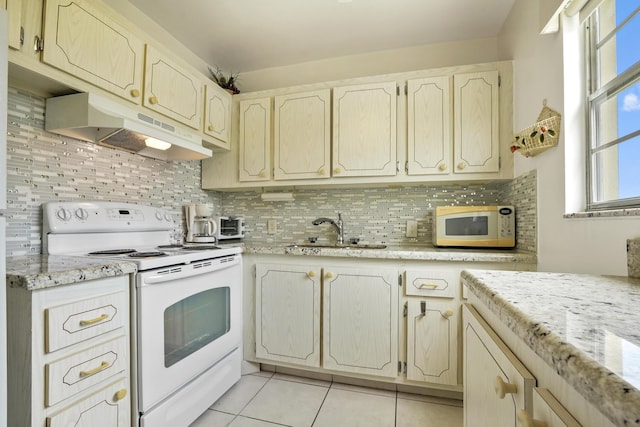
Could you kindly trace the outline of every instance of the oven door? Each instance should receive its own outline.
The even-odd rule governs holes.
[[[138,376],[139,411],[144,413],[213,366],[231,352],[241,346],[242,335],[241,316],[241,256],[233,256],[207,260],[189,264],[173,266],[137,273],[136,280]]]

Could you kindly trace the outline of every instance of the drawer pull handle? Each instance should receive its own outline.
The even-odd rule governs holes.
[[[127,394],[127,390],[126,389],[122,389],[116,392],[114,397],[115,399],[115,401],[119,401],[125,398]]]
[[[547,423],[544,421],[534,419],[528,414],[526,410],[521,410],[517,412],[517,417],[520,427],[547,427]]]
[[[81,320],[80,322],[80,326],[86,326],[95,324],[100,322],[109,318],[109,314],[102,314],[102,315],[96,318],[85,320]]]
[[[439,286],[438,284],[428,283],[424,283],[420,284],[419,288],[423,288],[426,287],[434,289],[438,288]]]
[[[513,394],[517,393],[517,384],[505,383],[500,376],[497,376],[495,382],[494,387],[496,394],[498,398],[502,399],[508,394]]]
[[[80,371],[80,373],[79,374],[81,378],[93,375],[108,368],[110,365],[107,361],[103,361],[100,366],[88,371]]]
[[[426,315],[426,301],[421,301],[420,304],[420,316],[423,317]]]

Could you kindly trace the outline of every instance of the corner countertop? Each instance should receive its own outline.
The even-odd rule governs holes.
[[[10,257],[6,258],[6,277],[8,286],[16,288],[24,288],[30,291],[63,285],[72,284],[90,280],[124,275],[137,272],[136,263],[130,262],[119,262],[112,259],[105,259],[65,256],[27,255],[23,256]]]
[[[244,254],[260,254],[283,255],[312,256],[383,259],[411,260],[472,262],[498,262],[513,263],[536,264],[537,260],[536,254],[532,253],[513,250],[487,249],[468,249],[436,248],[432,246],[389,246],[383,249],[368,249],[351,246],[344,248],[318,247],[305,247],[282,243],[243,243]]]
[[[533,272],[516,272],[477,270],[464,270],[461,277],[472,293],[539,356],[586,399],[617,425],[637,425],[640,415],[640,279],[623,277]]]

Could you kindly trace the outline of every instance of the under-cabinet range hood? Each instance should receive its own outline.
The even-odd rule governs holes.
[[[134,110],[122,104],[92,93],[79,93],[51,98],[46,100],[45,129],[50,132],[119,149],[162,160],[197,160],[211,157],[212,152],[202,146],[202,140],[200,136],[178,128],[171,124]]]

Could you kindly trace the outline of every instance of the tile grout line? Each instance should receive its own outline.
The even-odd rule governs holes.
[[[240,415],[241,413],[252,401],[273,377],[273,373],[265,382],[256,392],[253,396],[238,412],[238,414],[234,414],[234,417],[228,425],[232,424]],[[264,421],[266,420],[261,420],[257,419],[260,421]],[[245,417],[248,418],[252,418],[250,417]],[[253,374],[249,374],[247,375],[251,375]]]

